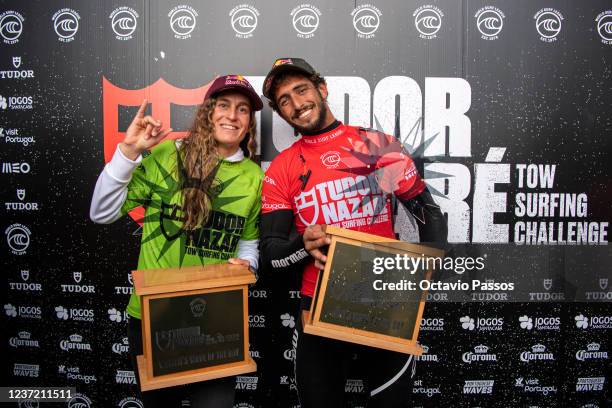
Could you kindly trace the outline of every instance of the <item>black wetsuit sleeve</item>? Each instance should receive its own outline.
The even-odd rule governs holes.
[[[262,265],[266,270],[274,270],[279,271],[288,269],[305,264],[311,258],[305,249],[301,234],[292,234],[292,226],[294,222],[292,210],[278,210],[267,213],[261,215],[260,222],[260,254]]]
[[[439,206],[436,203],[426,187],[420,194],[409,199],[405,199],[400,196],[397,197],[399,201],[404,207],[415,219],[418,227],[420,242],[424,243],[439,244],[437,246],[441,248],[446,248],[448,231],[446,220]]]

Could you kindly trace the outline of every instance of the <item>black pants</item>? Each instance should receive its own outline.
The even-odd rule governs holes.
[[[197,383],[149,391],[141,393],[140,398],[145,408],[168,408],[181,407],[183,398],[190,399],[192,408],[232,408],[234,401],[236,382],[236,376],[213,380],[205,381]],[[141,320],[136,318],[131,317],[128,322],[128,339],[132,365],[135,373],[138,385],[138,390],[140,390],[140,384],[136,359],[136,356],[142,354],[142,337]]]
[[[411,407],[411,379],[416,362],[412,356],[303,333],[301,310],[298,319],[296,339],[295,370],[297,385],[301,408],[344,408],[345,386],[349,369],[352,362],[359,364],[364,369],[364,388],[368,397],[367,408],[404,408]],[[302,309],[309,308],[310,299],[306,298],[302,300]]]

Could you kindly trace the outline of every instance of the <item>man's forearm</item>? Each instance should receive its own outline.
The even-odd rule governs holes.
[[[309,256],[304,247],[302,236],[297,234],[295,237],[290,237],[290,227],[293,222],[293,213],[289,210],[279,210],[271,213],[263,214],[260,221],[260,254],[263,267],[275,270],[280,270],[292,267],[304,263]]]

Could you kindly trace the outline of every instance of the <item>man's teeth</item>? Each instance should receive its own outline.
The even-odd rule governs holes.
[[[233,130],[237,130],[238,128],[238,127],[230,125],[222,124],[221,127],[225,129]]]
[[[311,114],[312,109],[309,109],[303,112],[299,115],[299,118],[304,118]]]

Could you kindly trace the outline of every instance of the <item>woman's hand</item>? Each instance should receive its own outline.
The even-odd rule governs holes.
[[[140,154],[156,145],[158,143],[170,133],[172,132],[173,128],[164,129],[162,122],[157,120],[149,115],[144,115],[148,101],[144,99],[136,115],[133,119],[126,132],[124,140],[119,146],[123,154],[131,160],[136,160]]]
[[[228,258],[228,263],[238,265],[243,265],[250,269],[250,264],[248,260],[237,258],[230,258],[229,260]]]

